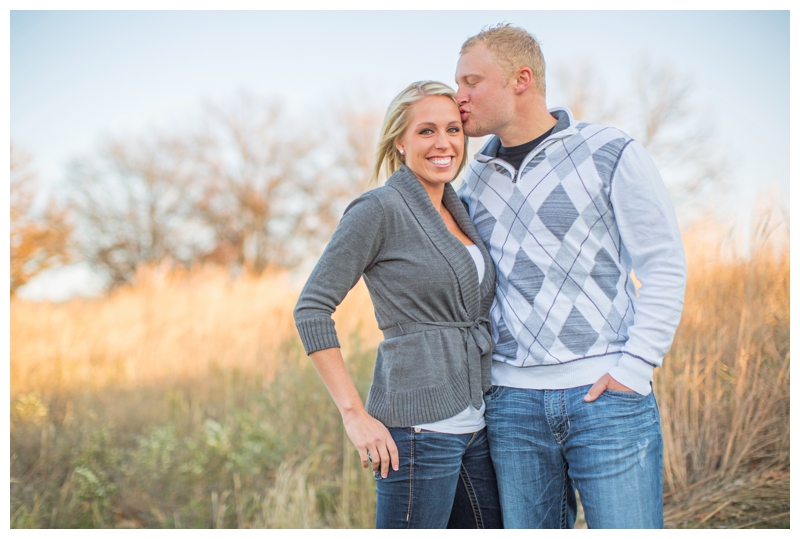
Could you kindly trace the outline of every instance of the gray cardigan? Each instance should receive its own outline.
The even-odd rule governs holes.
[[[463,231],[480,248],[485,264],[484,278],[480,284],[474,262],[465,246],[448,230],[421,183],[404,165],[383,186],[363,194],[348,206],[332,238],[301,292],[293,315],[306,353],[340,346],[331,315],[363,273],[375,310],[375,316],[385,338],[378,347],[373,379],[366,404],[368,413],[389,427],[403,427],[446,419],[462,411],[470,404],[480,408],[483,394],[490,387],[493,344],[487,318],[494,295],[495,273],[494,265],[465,208],[450,184],[445,185],[443,202]]]

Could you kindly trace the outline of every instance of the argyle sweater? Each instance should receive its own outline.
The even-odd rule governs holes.
[[[559,121],[554,131],[523,160],[519,171],[495,157],[501,141],[493,136],[476,155],[458,192],[495,262],[497,277],[496,293],[490,314],[496,347],[491,375],[494,384],[535,389],[561,389],[593,384],[605,373],[644,396],[650,392],[653,372],[669,349],[682,311],[686,272],[685,258],[676,216],[660,174],[642,146],[618,129],[574,121],[568,109],[550,110]],[[643,284],[637,292],[630,272]]]

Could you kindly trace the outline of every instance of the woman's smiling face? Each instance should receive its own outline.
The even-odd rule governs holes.
[[[405,164],[421,182],[430,186],[441,185],[451,182],[455,177],[464,156],[465,141],[459,109],[452,99],[446,96],[426,96],[411,106],[409,110],[411,116],[408,126],[396,143],[397,148],[405,155]]]

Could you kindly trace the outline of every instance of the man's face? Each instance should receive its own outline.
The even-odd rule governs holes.
[[[481,44],[476,44],[461,56],[458,62],[455,76],[458,87],[457,96],[465,132],[469,137],[479,137],[491,134],[499,134],[507,124],[514,119],[514,92],[509,78],[495,60],[494,54]]]

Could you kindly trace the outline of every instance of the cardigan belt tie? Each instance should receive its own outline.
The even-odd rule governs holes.
[[[461,322],[419,322],[395,325],[382,331],[385,339],[431,330],[452,328],[466,331],[470,338],[466,339],[467,349],[468,376],[470,389],[471,403],[477,410],[481,406],[483,396],[481,366],[482,360],[487,354],[491,355],[493,351],[493,339],[486,328],[490,320],[484,317],[480,317],[473,321]]]

